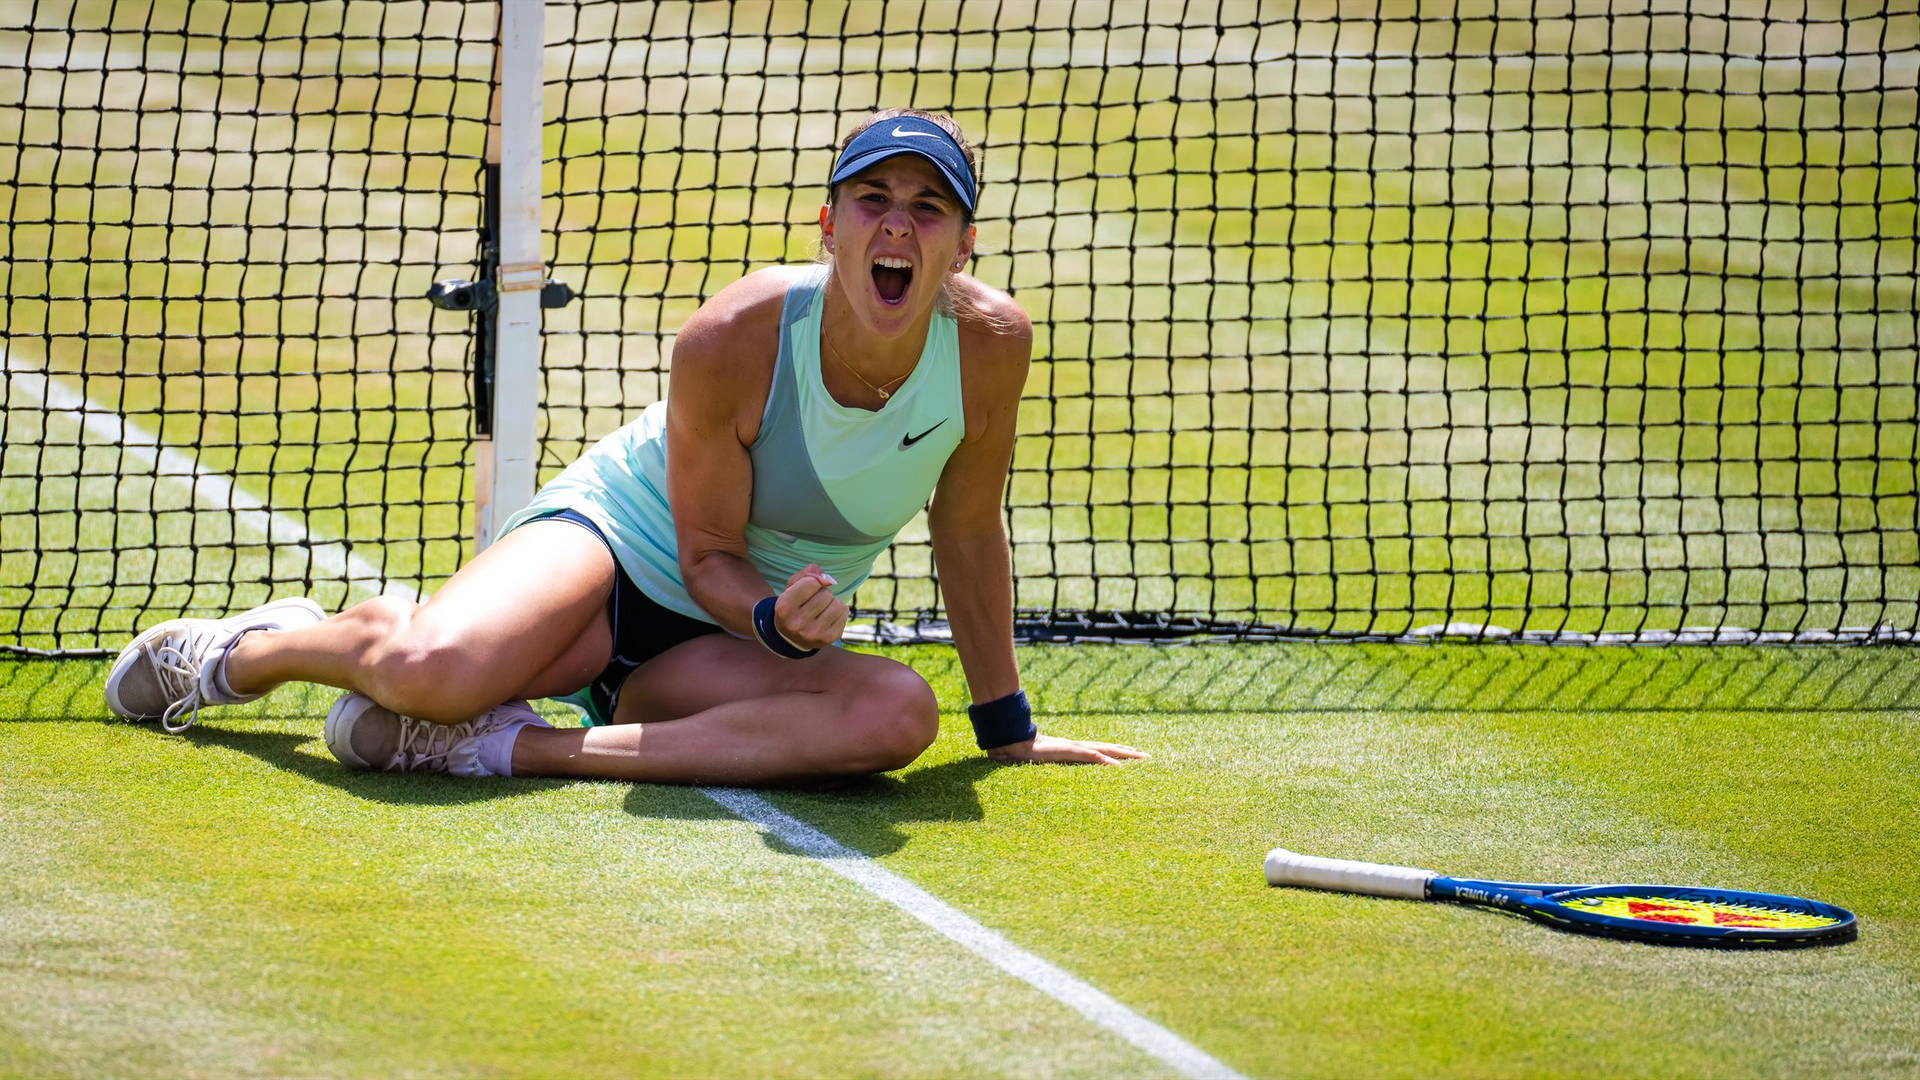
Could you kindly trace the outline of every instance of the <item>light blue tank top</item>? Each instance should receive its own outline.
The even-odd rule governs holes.
[[[776,594],[793,573],[815,562],[838,581],[832,592],[849,604],[880,553],[926,504],[948,459],[965,432],[956,325],[949,315],[934,313],[922,354],[908,379],[877,412],[842,406],[827,391],[821,377],[820,336],[827,266],[798,270],[784,297],[775,367],[756,440],[749,449],[754,476],[746,543],[749,559]],[[574,509],[599,526],[627,575],[655,602],[689,617],[716,622],[688,593],[681,575],[667,494],[665,401],[651,404],[640,417],[607,436],[541,489],[529,504],[510,517],[506,529],[563,509]]]

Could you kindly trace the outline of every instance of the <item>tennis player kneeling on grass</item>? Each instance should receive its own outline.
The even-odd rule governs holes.
[[[284,600],[227,620],[176,620],[148,630],[122,653],[107,678],[106,699],[115,713],[184,728],[202,706],[247,701],[285,681],[306,680],[348,689],[326,718],[327,745],[356,768],[744,784],[903,768],[935,739],[938,707],[927,682],[899,662],[837,649],[851,598],[877,557],[932,495],[931,532],[979,745],[998,761],[1113,763],[1143,755],[1127,747],[1039,735],[1020,687],[1012,643],[1012,578],[1000,508],[1031,347],[1031,324],[1009,297],[961,273],[971,255],[977,186],[973,151],[948,117],[893,109],[872,116],[842,144],[821,214],[823,265],[764,268],[723,289],[691,317],[676,340],[670,396],[579,458],[508,522],[508,531],[424,604],[382,596],[329,618],[307,600]],[[587,727],[555,731],[524,700],[564,696],[587,711]]]

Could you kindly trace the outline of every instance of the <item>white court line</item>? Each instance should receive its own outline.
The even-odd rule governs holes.
[[[265,502],[235,487],[229,479],[201,467],[194,458],[174,448],[161,446],[158,435],[92,404],[83,393],[40,371],[18,367],[0,348],[0,369],[5,371],[10,387],[75,420],[87,434],[152,468],[155,480],[169,480],[188,485],[195,500],[215,508],[234,511],[236,534],[243,526],[264,537],[269,545],[301,547],[309,551],[314,576],[335,576],[349,583],[366,583],[370,588],[381,581],[384,572],[351,552],[343,541],[317,541],[297,517],[271,510]],[[386,591],[398,593],[406,586],[390,583]],[[14,408],[10,397],[6,408]]]
[[[1241,1078],[1241,1074],[1108,995],[1061,968],[1029,952],[916,885],[777,808],[758,795],[738,789],[702,788],[702,793],[731,812],[763,828],[785,844],[820,862],[829,870],[895,906],[995,966],[1109,1030],[1186,1078]]]
[[[1065,970],[1029,952],[916,885],[771,805],[758,795],[737,789],[701,788],[701,793],[736,815],[764,829],[789,846],[822,863],[828,869],[910,915],[957,944],[1120,1037],[1184,1077],[1241,1080],[1241,1074]],[[92,408],[84,395],[38,372],[15,370],[0,349],[0,364],[13,388],[24,391],[57,410],[73,415],[88,433],[122,447],[125,452],[156,467],[156,478],[192,479],[192,493],[215,506],[262,519],[269,536],[313,550],[316,569],[333,569],[378,582],[381,572],[354,556],[335,554],[341,543],[316,541],[299,519],[269,511],[263,504],[178,450],[160,447],[155,436],[121,418]],[[401,583],[387,583],[386,593],[418,599],[418,592]]]

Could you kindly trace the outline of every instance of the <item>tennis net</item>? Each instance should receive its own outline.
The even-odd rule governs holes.
[[[540,460],[547,477],[664,392],[675,331],[703,298],[759,264],[807,260],[837,138],[871,109],[902,104],[951,112],[982,144],[985,174],[976,275],[1011,292],[1036,322],[1036,353],[1006,507],[1026,637],[1519,635],[1556,640],[1910,640],[1920,618],[1914,254],[1920,16],[1910,6],[1653,0],[1091,3],[578,3],[546,4],[544,222],[549,266],[580,298],[545,314]],[[471,549],[472,322],[424,301],[432,279],[478,276],[493,4],[114,2],[0,7],[0,184],[5,184],[5,459],[0,471],[0,648],[111,650],[135,627],[302,590],[335,607],[398,580],[429,590]],[[923,521],[912,524],[858,596],[859,623],[879,638],[938,637],[943,608]]]
[[[1915,529],[1915,80],[1920,14],[1821,0],[1753,6],[1696,0],[1536,0],[1532,3],[1215,2],[549,6],[547,229],[558,275],[583,285],[583,303],[547,319],[545,464],[554,469],[660,394],[674,330],[703,297],[758,264],[807,258],[837,137],[868,110],[901,104],[949,111],[983,144],[985,177],[976,275],[1011,292],[1036,321],[1036,356],[1007,503],[1022,629],[1027,636],[1310,635],[1397,637],[1433,628],[1571,639],[1899,638],[1915,629],[1920,566]],[[859,597],[884,637],[936,632],[942,607],[923,525],[914,525]]]
[[[218,614],[301,592],[333,609],[400,581],[424,588],[453,570],[469,532],[469,318],[431,309],[425,295],[434,278],[475,272],[494,27],[491,9],[458,3],[43,2],[0,4],[0,282],[5,310],[4,458],[0,460],[0,646],[78,654],[119,647],[135,629],[178,614]]]

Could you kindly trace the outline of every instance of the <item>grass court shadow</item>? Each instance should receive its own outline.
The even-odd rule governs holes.
[[[893,774],[881,774],[838,782],[762,790],[760,794],[784,811],[864,855],[881,856],[901,849],[910,839],[899,826],[915,822],[977,822],[985,817],[975,787],[982,778],[1003,766],[982,758],[967,758]],[[768,849],[785,854],[806,854],[768,831],[761,836]],[[637,787],[628,804],[645,798],[645,789]]]
[[[1896,646],[1813,647],[1675,646],[1652,648],[1302,642],[1165,646],[1114,645],[1038,646],[1021,649],[1022,670],[1038,711],[1055,714],[1310,712],[1628,712],[1684,714],[1717,711],[1776,713],[1903,712],[1920,700],[1920,667],[1911,648]],[[957,661],[948,649],[916,654],[914,664],[938,684],[959,678]]]
[[[359,798],[398,805],[457,806],[511,798],[598,781],[531,777],[469,779],[441,775],[368,772],[349,769],[325,753],[299,749],[319,736],[324,706],[317,710],[310,706],[295,710],[275,710],[273,716],[313,717],[312,735],[238,730],[217,725],[194,725],[184,736],[201,743],[232,749]],[[732,816],[691,788],[605,781],[631,788],[624,805],[628,812],[641,816],[687,820],[723,820]],[[317,695],[329,700],[337,692],[323,687],[289,691],[287,704],[299,705],[302,693],[310,700]]]
[[[22,722],[59,722],[110,718],[101,692],[108,664],[104,662],[55,662],[32,660],[0,662],[0,700],[5,702],[4,712],[0,712],[0,720]]]
[[[325,711],[339,691],[317,686],[284,687],[255,704],[212,710],[185,732],[168,735],[154,723],[128,724],[110,715],[101,692],[107,663],[28,663],[0,665],[0,691],[7,705],[0,721],[34,723],[95,723],[138,730],[157,739],[179,739],[197,747],[216,747],[242,753],[267,765],[368,800],[403,805],[459,805],[500,799],[563,785],[565,781],[529,780],[501,782],[451,780],[447,777],[361,772],[347,769],[322,751],[316,754],[309,746],[320,734]],[[258,730],[247,721],[271,721],[277,730]],[[285,731],[286,721],[296,721],[305,730]]]
[[[242,753],[274,767],[365,800],[396,805],[455,806],[498,800],[566,786],[570,781],[534,779],[494,780],[468,780],[437,775],[366,772],[349,769],[326,754],[303,750],[317,735],[239,730],[216,725],[198,724],[178,736],[198,746],[218,747]]]
[[[156,738],[180,738],[195,746],[227,749],[362,799],[398,805],[451,806],[498,800],[561,787],[580,781],[551,779],[465,780],[436,776],[361,772],[348,769],[312,746],[337,690],[293,684],[253,704],[213,710],[180,736],[167,735],[152,724],[132,726]],[[977,820],[981,812],[970,783],[992,768],[984,761],[954,763],[907,773],[793,787],[766,792],[816,823],[831,822],[831,834],[871,854],[897,849],[905,839],[886,822],[934,819]],[[102,693],[107,661],[0,661],[0,722],[125,725],[108,713]],[[732,814],[690,787],[630,783],[623,804],[626,811],[637,816],[692,820],[731,820]],[[857,835],[843,827],[842,817],[850,810],[863,823]],[[568,723],[565,710],[549,715],[558,724]],[[262,730],[249,721],[269,721],[273,730]]]
[[[1730,710],[1756,712],[1844,712],[1904,710],[1920,699],[1920,670],[1911,648],[1899,646],[1760,647],[1756,646],[1571,647],[1501,645],[1292,642],[1284,643],[1161,645],[1043,645],[1021,648],[1021,664],[1039,712],[1092,714],[1154,712],[1215,713],[1317,711],[1591,712],[1613,710],[1661,713]],[[63,721],[107,718],[100,690],[106,662],[0,662],[0,719]],[[948,647],[906,649],[906,658],[950,698],[962,687],[957,657]],[[274,716],[323,715],[335,690],[284,687],[256,708]]]

